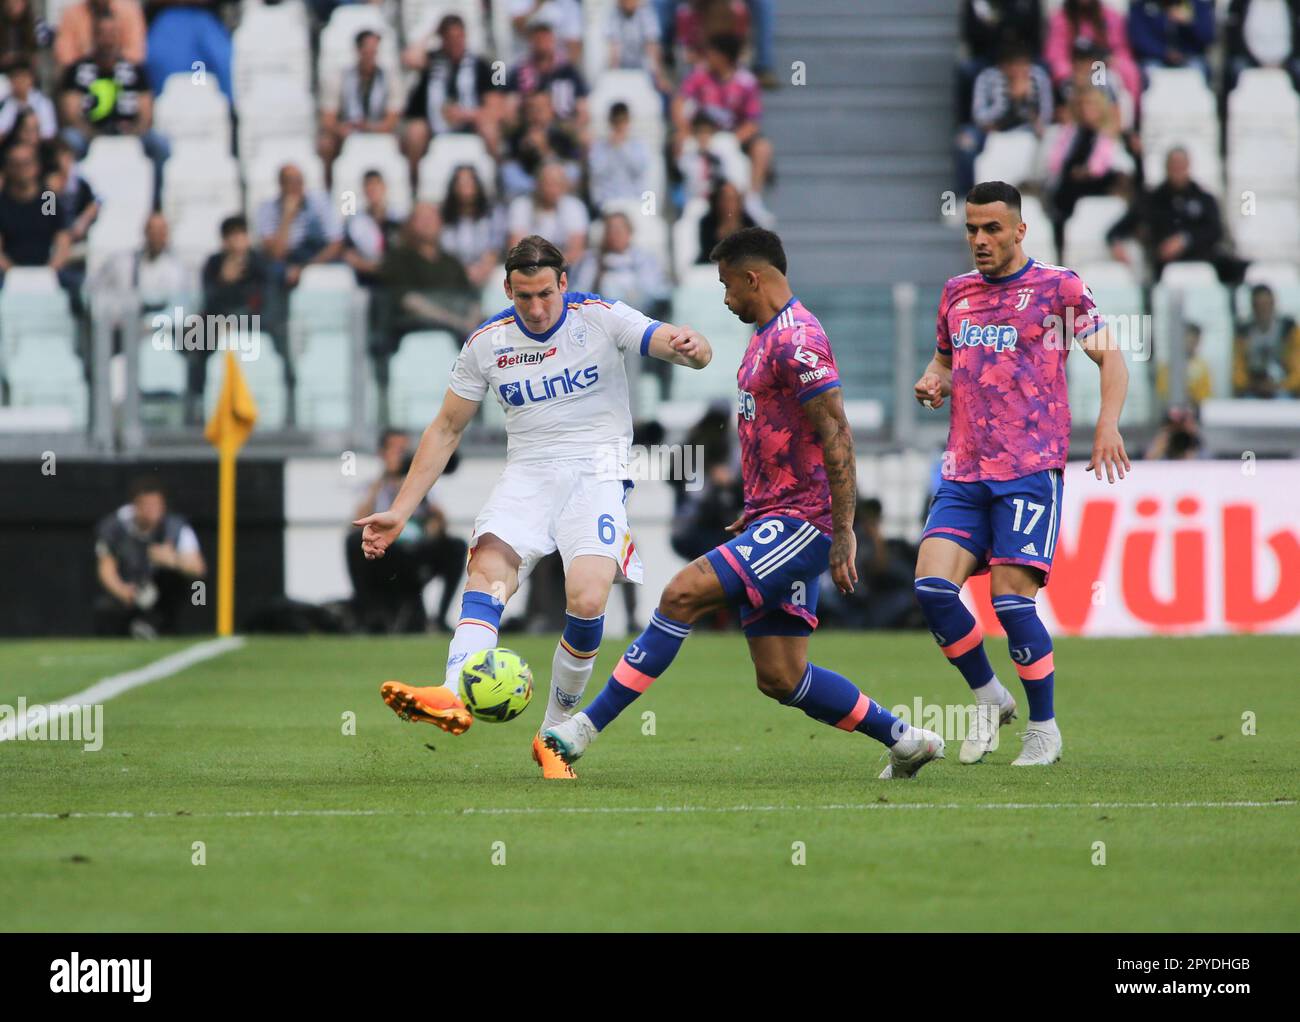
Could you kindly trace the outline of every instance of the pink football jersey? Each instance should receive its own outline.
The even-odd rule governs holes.
[[[746,524],[763,515],[783,514],[809,521],[828,534],[832,531],[831,500],[820,438],[802,408],[804,401],[841,384],[829,341],[817,319],[794,297],[774,319],[759,328],[751,338],[738,371],[738,428],[743,474]]]
[[[1040,263],[1031,258],[1021,270],[1004,278],[989,278],[976,270],[950,279],[944,287],[937,318],[936,345],[939,353],[952,358],[952,388],[949,438],[943,476],[954,481],[1005,480],[1023,477],[1046,469],[1063,468],[1068,454],[1071,422],[1065,368],[1071,339],[1082,339],[1102,325],[1091,294],[1077,274],[1063,267]]]

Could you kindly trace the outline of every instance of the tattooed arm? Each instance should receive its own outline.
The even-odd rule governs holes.
[[[851,433],[845,414],[841,388],[835,387],[817,395],[803,405],[804,413],[814,425],[820,437],[832,502],[833,533],[830,560],[832,576],[839,589],[845,593],[851,592],[857,579],[856,564],[856,538],[852,528],[857,502],[856,461]]]

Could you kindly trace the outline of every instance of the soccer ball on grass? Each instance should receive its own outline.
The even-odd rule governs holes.
[[[519,716],[528,706],[533,694],[533,681],[531,669],[518,653],[505,648],[492,648],[480,652],[469,658],[462,669],[460,677],[461,694],[467,709],[477,719],[489,722],[505,722]]]

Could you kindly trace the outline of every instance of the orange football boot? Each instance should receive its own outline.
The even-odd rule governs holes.
[[[381,695],[387,705],[404,720],[429,723],[453,735],[461,735],[470,728],[473,719],[463,702],[444,686],[430,686],[418,687],[391,680],[381,684]]]
[[[576,779],[576,774],[571,767],[555,752],[545,745],[540,733],[534,737],[532,745],[532,757],[542,769],[543,779]]]

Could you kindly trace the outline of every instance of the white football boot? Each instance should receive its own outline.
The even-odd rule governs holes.
[[[1017,707],[1014,697],[1004,689],[1005,700],[1000,703],[976,703],[971,718],[974,732],[963,741],[959,753],[959,762],[968,765],[977,763],[998,745],[998,730],[1015,718]]]
[[[1012,766],[1051,765],[1061,759],[1062,741],[1055,719],[1049,721],[1041,722],[1030,721],[1023,736],[1023,743],[1020,755],[1012,762]]]
[[[932,760],[945,758],[944,752],[945,744],[941,736],[933,732],[912,726],[896,743],[889,751],[890,762],[879,775],[879,779],[902,779],[914,777],[924,765]]]
[[[568,719],[543,731],[541,737],[546,746],[559,755],[566,763],[571,764],[582,756],[599,733],[584,712],[578,712]]]

